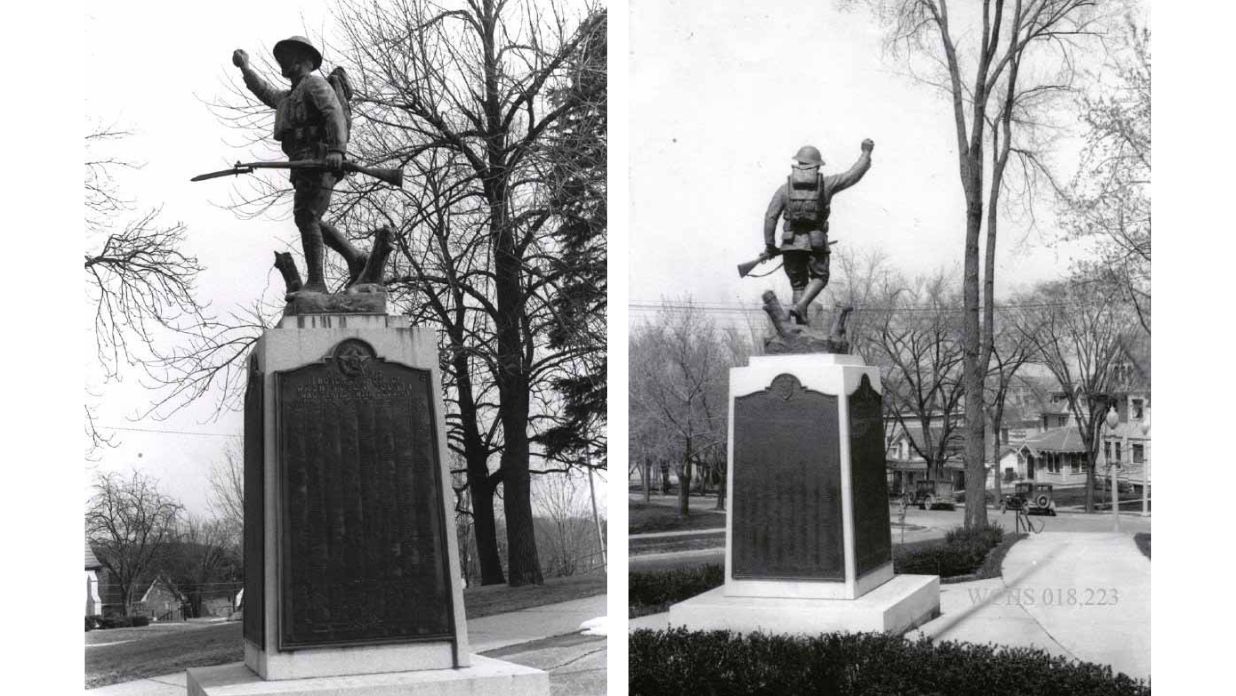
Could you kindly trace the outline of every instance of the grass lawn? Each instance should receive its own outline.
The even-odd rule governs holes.
[[[85,668],[87,689],[181,671],[187,668],[243,661],[241,621],[209,624],[193,623],[152,624],[146,627],[86,631]],[[469,619],[598,595],[606,592],[606,577],[603,573],[551,579],[541,586],[513,588],[503,585],[464,589],[465,605]]]
[[[724,529],[726,520],[724,511],[713,511],[716,501],[715,497],[692,497],[690,505],[691,512],[685,519],[678,515],[676,506],[630,500],[628,508],[629,514],[628,528],[630,534],[670,531],[714,529]]]

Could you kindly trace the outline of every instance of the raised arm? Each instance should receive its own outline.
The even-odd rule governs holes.
[[[248,54],[243,50],[237,49],[233,54],[232,63],[241,70],[246,87],[263,103],[272,108],[277,108],[280,101],[288,94],[288,90],[277,89],[263,79],[250,67]]]
[[[862,151],[860,157],[850,169],[843,173],[824,177],[826,188],[833,193],[843,190],[857,183],[865,174],[871,166],[871,155],[874,145],[873,140],[865,139],[861,146]]]

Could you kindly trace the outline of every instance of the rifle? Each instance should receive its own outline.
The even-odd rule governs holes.
[[[190,181],[194,182],[231,175],[251,173],[256,169],[296,169],[321,170],[327,168],[323,161],[315,160],[299,160],[295,161],[253,162],[245,163],[237,162],[232,168],[200,175],[193,177]],[[364,166],[345,160],[342,164],[343,171],[350,173],[360,173],[376,178],[397,188],[402,188],[403,172],[399,169],[378,168]]]
[[[768,252],[764,252],[756,259],[746,262],[738,264],[737,268],[740,279],[741,278],[745,277],[757,266],[773,257]]]
[[[764,262],[779,254],[769,254],[767,251],[761,254],[758,258],[750,261],[738,264],[737,268],[740,278],[746,277],[755,267]],[[828,241],[829,246],[837,243],[837,241]]]

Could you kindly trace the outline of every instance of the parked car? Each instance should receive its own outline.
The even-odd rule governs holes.
[[[922,509],[946,509],[951,510],[955,509],[954,494],[954,487],[952,483],[932,480],[918,480],[910,502]]]
[[[1013,493],[1005,496],[1002,505],[1002,512],[1006,510],[1025,510],[1027,514],[1039,514],[1055,516],[1056,512],[1052,484],[1028,482],[1018,482]]]

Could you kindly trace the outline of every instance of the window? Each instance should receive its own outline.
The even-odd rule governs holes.
[[[1143,413],[1144,403],[1143,399],[1137,398],[1132,399],[1131,406],[1133,413],[1133,417],[1135,420],[1139,420],[1143,419]]]
[[[1110,462],[1112,456],[1111,447],[1111,441],[1104,441],[1104,458]]]
[[[1070,458],[1070,473],[1077,474],[1081,472],[1080,456],[1075,455]]]
[[[1120,462],[1122,457],[1121,456],[1121,442],[1115,442],[1115,461]]]
[[[1140,444],[1132,444],[1132,461],[1135,463],[1144,463],[1145,460],[1144,455],[1144,445]]]

